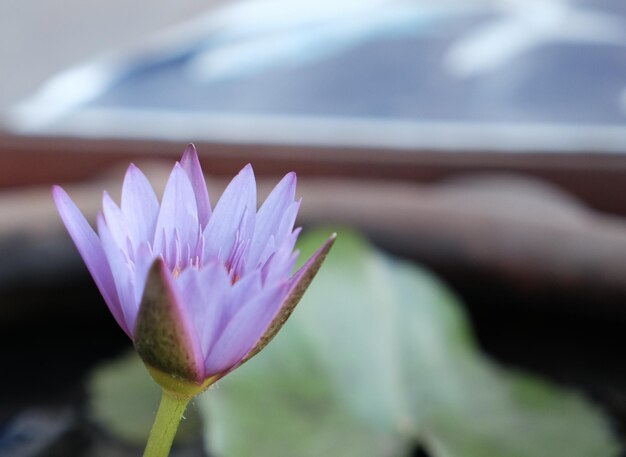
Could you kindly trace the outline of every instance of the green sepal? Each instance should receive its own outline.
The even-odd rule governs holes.
[[[146,365],[146,367],[151,376],[163,389],[166,392],[171,396],[178,399],[191,399],[207,390],[213,383],[219,379],[219,376],[213,376],[205,380],[201,383],[191,382],[169,374],[162,371],[156,368]]]
[[[158,257],[154,262],[149,272],[144,292],[135,324],[134,335],[134,345],[139,355],[147,366],[166,374],[170,377],[192,384],[201,384],[203,380],[203,369],[197,341],[189,323],[186,318],[177,299],[171,275],[162,258]]]
[[[337,234],[333,233],[303,266],[298,271],[294,276],[294,283],[289,293],[276,316],[271,323],[256,345],[237,366],[239,366],[260,352],[276,335],[290,316],[318,271],[334,243],[336,238]]]

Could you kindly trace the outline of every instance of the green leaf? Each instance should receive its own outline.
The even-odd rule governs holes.
[[[205,414],[213,455],[240,456],[247,455],[280,457],[334,455],[350,457],[370,456],[374,457],[403,455],[398,448],[402,446],[393,433],[371,427],[354,420],[349,410],[341,402],[328,378],[323,375],[323,367],[307,341],[298,335],[293,326],[287,324],[279,334],[280,340],[273,341],[271,355],[262,363],[249,363],[230,376],[228,381],[221,382],[198,400],[199,407]]]
[[[91,373],[87,382],[87,387],[89,402],[89,414],[92,419],[111,435],[124,442],[143,447],[146,442],[148,435],[156,414],[161,396],[161,389],[149,375],[144,365],[136,353],[133,351],[113,361],[101,365]],[[184,415],[186,419],[181,422],[176,438],[177,442],[186,442],[198,436],[200,428],[200,419],[194,407],[189,407]]]
[[[434,276],[413,265],[386,257],[371,248],[361,237],[341,229],[335,246],[287,325],[262,354],[224,379],[197,402],[206,416],[206,442],[213,456],[224,457],[255,456],[259,457],[358,456],[410,456],[413,445],[421,444],[432,457],[552,457],[615,456],[618,449],[603,415],[581,397],[528,376],[507,372],[491,363],[478,350],[459,302]],[[302,240],[301,247],[303,259],[322,243],[326,230]]]

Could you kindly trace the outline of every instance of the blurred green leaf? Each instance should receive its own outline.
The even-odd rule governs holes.
[[[580,396],[523,375],[506,372],[480,355],[458,301],[436,278],[413,265],[386,257],[373,249],[359,236],[342,229],[334,249],[288,323],[263,353],[221,381],[197,402],[205,414],[206,443],[215,457],[236,457],[381,456],[408,456],[417,442],[433,457],[553,457],[615,456],[618,448],[601,413]],[[303,259],[325,240],[326,230],[303,239],[301,246]]]
[[[139,446],[145,445],[160,402],[161,389],[152,379],[136,353],[133,351],[115,360],[102,364],[90,374],[87,384],[89,399],[89,412],[91,419],[113,436],[125,442]],[[198,436],[200,428],[200,418],[194,407],[188,407],[176,437],[177,442],[184,442]]]

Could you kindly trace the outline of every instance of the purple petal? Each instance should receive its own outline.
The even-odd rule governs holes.
[[[296,238],[300,231],[300,228],[292,232],[294,223],[300,206],[300,199],[290,205],[283,217],[276,232],[276,236],[279,237],[282,243],[283,244],[292,238],[294,233]],[[280,246],[277,242],[275,236],[271,235],[266,243],[263,251],[258,260],[257,265],[264,265]],[[292,245],[295,245],[295,239],[293,239]]]
[[[298,201],[293,201],[288,207],[282,217],[278,226],[276,230],[276,241],[279,246],[293,231],[295,222],[301,203],[301,199],[297,200]]]
[[[232,318],[215,344],[211,349],[205,363],[205,370],[207,375],[222,374],[232,368],[254,347],[274,318],[287,292],[286,283],[266,290],[244,305]]]
[[[193,189],[190,180],[178,162],[174,167],[166,185],[156,227],[154,249],[155,253],[166,255],[165,249],[175,243],[175,234],[177,233],[181,246],[188,244],[194,249],[198,238],[198,216]],[[166,258],[167,262],[171,264],[175,259]]]
[[[114,279],[116,288],[127,329],[132,331],[138,307],[138,303],[135,298],[134,283],[132,268],[126,255],[114,239],[103,217],[100,213],[98,216],[98,233]]]
[[[181,292],[182,301],[190,316],[193,316],[193,324],[203,352],[203,361],[206,357],[209,349],[223,329],[224,315],[228,301],[230,285],[230,280],[223,264],[213,263],[206,266],[199,271],[194,268],[188,268],[175,280]]]
[[[275,317],[255,346],[245,357],[240,364],[250,359],[264,348],[274,337],[287,320],[293,311],[316,274],[335,241],[337,235],[333,233],[325,242],[301,268],[291,279],[288,293]]]
[[[230,258],[237,237],[241,240],[250,239],[254,230],[256,207],[256,184],[252,168],[248,163],[229,184],[222,195],[216,206],[204,232],[205,244],[205,261],[218,257],[224,261]]]
[[[57,186],[53,186],[53,197],[59,213],[69,233],[93,278],[109,309],[120,327],[131,337],[131,334],[126,326],[112,274],[99,238],[76,206],[64,190]]]
[[[225,319],[230,320],[244,304],[251,300],[261,292],[262,287],[261,272],[257,269],[248,274],[243,277],[232,286],[228,307],[225,311]]]
[[[156,257],[147,241],[143,241],[136,249],[135,256],[135,266],[134,270],[135,278],[135,297],[136,303],[140,303],[142,298],[149,270],[153,263]]]
[[[136,248],[143,241],[147,241],[152,244],[154,240],[156,222],[159,210],[159,203],[157,198],[151,185],[143,173],[132,163],[128,169],[125,176],[122,190],[121,205],[121,210],[125,217],[133,244]]]
[[[187,174],[194,190],[198,213],[198,219],[202,228],[206,227],[211,216],[211,208],[209,196],[205,180],[194,144],[189,144],[186,148],[180,163]]]
[[[268,196],[259,210],[257,215],[254,235],[248,259],[248,263],[254,267],[259,263],[264,261],[261,256],[271,236],[273,236],[276,245],[280,245],[286,236],[291,233],[297,212],[298,207],[296,205],[294,213],[293,208],[297,178],[295,173],[291,172],[286,175],[275,187]],[[280,223],[288,216],[284,224]],[[291,211],[288,210],[292,207]]]
[[[301,229],[299,228],[294,231],[272,255],[262,269],[263,273],[263,280],[265,284],[277,281],[282,281],[290,277],[296,262],[299,253],[293,250]]]
[[[163,259],[158,257],[150,269],[144,293],[135,324],[134,333],[134,344],[139,354],[146,364],[174,376],[200,383],[205,379],[204,367],[201,347],[194,328],[191,322],[191,317],[182,300],[181,292],[172,278]]]
[[[131,236],[125,216],[121,210],[111,198],[107,192],[104,192],[102,201],[104,218],[113,238],[115,242],[120,248],[127,249],[128,244],[127,241]]]

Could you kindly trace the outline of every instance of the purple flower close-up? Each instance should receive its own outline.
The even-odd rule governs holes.
[[[278,183],[257,211],[256,182],[252,167],[248,164],[234,177],[213,209],[195,148],[190,144],[171,172],[160,203],[149,181],[137,167],[131,164],[125,175],[119,207],[105,191],[95,232],[62,187],[54,186],[53,196],[61,217],[117,323],[133,341],[144,361],[155,368],[196,383],[223,376],[255,354],[269,341],[284,322],[315,274],[335,237],[331,238],[293,275],[298,253],[294,247],[301,229],[293,227],[301,201],[295,199],[296,175],[290,172]],[[167,344],[160,343],[158,338],[165,338]],[[163,337],[152,331],[168,333]]]

